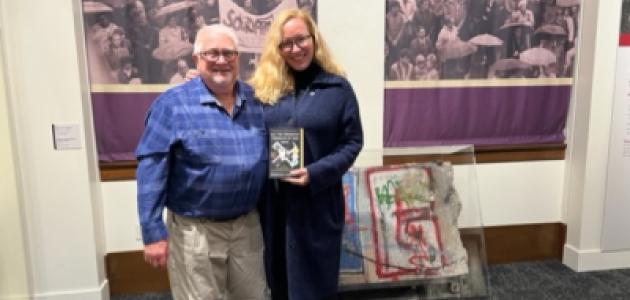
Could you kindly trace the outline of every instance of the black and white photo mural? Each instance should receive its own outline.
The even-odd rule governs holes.
[[[191,55],[196,32],[202,26],[220,22],[234,29],[238,36],[241,55],[240,65],[242,69],[241,76],[245,77],[250,73],[266,30],[275,14],[282,9],[298,6],[314,11],[313,1],[279,0],[260,1],[250,0],[178,0],[174,1],[160,0],[104,0],[100,1],[83,1],[83,7],[87,49],[91,57],[90,70],[91,83],[143,84],[170,84],[183,82],[183,75],[192,65]]]
[[[309,11],[316,18],[316,0],[92,0],[82,1],[85,39],[98,153],[100,161],[134,160],[133,152],[142,131],[145,112],[156,96],[172,85],[182,83],[188,70],[194,67],[192,60],[193,45],[196,32],[201,26],[220,23],[232,28],[236,33],[239,41],[239,74],[241,79],[246,80],[254,69],[266,31],[275,15],[284,9],[297,7]]]
[[[622,11],[620,27],[620,32],[626,34],[630,34],[630,0],[623,0],[622,5]]]
[[[506,78],[572,77],[574,47],[578,31],[579,1],[511,0],[446,0],[442,1],[428,0],[388,0],[386,6],[386,52],[385,75],[387,80],[418,80]]]
[[[384,146],[389,147],[418,146],[452,144],[495,145],[564,143],[564,131],[573,76],[579,29],[580,0],[385,0],[385,59],[384,63],[385,103]]]

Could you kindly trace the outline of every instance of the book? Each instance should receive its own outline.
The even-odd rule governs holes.
[[[288,175],[291,170],[302,168],[304,164],[303,161],[303,128],[270,128],[269,133],[269,178],[280,178]]]

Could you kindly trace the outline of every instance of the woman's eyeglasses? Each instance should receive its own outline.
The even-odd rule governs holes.
[[[279,50],[287,52],[292,50],[294,45],[300,48],[303,48],[307,46],[311,41],[312,37],[311,35],[305,35],[303,36],[299,36],[282,41],[279,45]]]

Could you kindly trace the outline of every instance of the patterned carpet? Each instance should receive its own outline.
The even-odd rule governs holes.
[[[517,263],[489,266],[489,275],[490,297],[476,298],[464,298],[466,299],[521,300],[630,300],[630,269],[578,273],[571,270],[558,261],[542,261],[538,262]],[[393,288],[395,289],[346,292],[340,294],[340,300],[357,300],[361,299],[372,300],[383,300],[387,299],[396,300],[435,299],[426,295],[433,292],[420,288],[415,289],[407,288]],[[157,294],[152,293],[137,295],[113,295],[111,300],[171,300],[169,293]]]
[[[490,284],[492,288],[492,299],[507,299],[511,300],[528,299],[574,300],[593,300],[630,299],[630,269],[590,272],[574,272],[559,262],[554,261],[498,265],[490,267]]]

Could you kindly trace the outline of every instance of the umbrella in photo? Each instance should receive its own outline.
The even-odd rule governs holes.
[[[470,39],[468,42],[478,46],[499,46],[503,45],[504,41],[499,38],[493,35],[487,34],[480,34]]]
[[[462,58],[469,55],[473,53],[477,50],[476,46],[469,42],[465,42],[460,40],[455,40],[457,41],[452,41],[445,44],[445,45],[440,52],[440,56],[442,60]]]
[[[559,7],[568,7],[580,5],[581,0],[556,0],[556,5]]]
[[[154,50],[152,54],[155,59],[166,62],[174,60],[180,57],[183,57],[189,55],[193,52],[193,45],[189,43],[185,42],[172,42],[165,45],[162,45]]]
[[[186,0],[185,1],[177,2],[169,4],[160,8],[155,15],[157,17],[165,16],[169,14],[189,8],[194,6],[198,4],[194,1],[190,1]]]
[[[540,47],[531,48],[524,51],[520,54],[519,59],[524,62],[533,65],[543,66],[551,64],[556,62],[556,55],[548,49]]]
[[[490,69],[492,70],[501,71],[505,71],[517,69],[526,69],[530,67],[531,67],[531,65],[518,59],[512,58],[507,58],[505,59],[501,59],[497,61],[492,65]]]
[[[85,1],[82,3],[83,7],[83,12],[87,14],[88,13],[97,13],[112,12],[112,8],[109,6],[103,3],[94,1]]]
[[[566,30],[562,27],[558,25],[550,24],[545,24],[535,30],[534,35],[541,35],[562,36],[566,36],[567,34]]]

